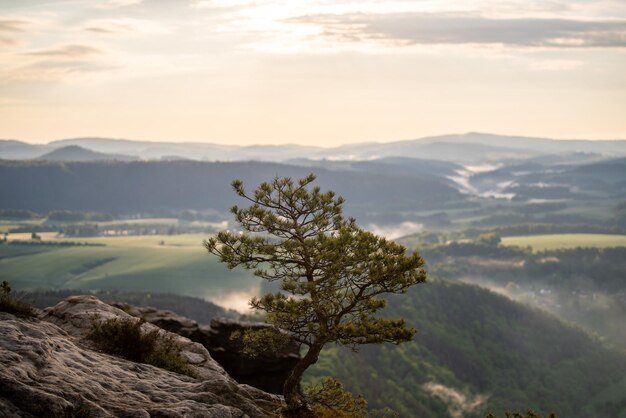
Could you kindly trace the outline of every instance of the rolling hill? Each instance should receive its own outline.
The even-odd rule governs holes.
[[[14,159],[18,160],[25,159],[33,159],[38,157],[51,150],[47,145],[33,144],[15,140],[0,140],[0,159]]]
[[[224,213],[237,201],[229,183],[238,177],[250,188],[278,176],[303,177],[313,171],[318,175],[318,184],[322,189],[333,190],[346,198],[346,212],[364,222],[371,216],[406,211],[426,210],[467,205],[467,198],[456,189],[447,178],[433,175],[419,179],[391,172],[343,171],[271,163],[251,162],[216,163],[188,161],[112,162],[51,162],[47,161],[0,162],[0,193],[3,197],[0,208],[26,208],[44,213],[61,209],[129,214],[142,213],[164,214],[183,209],[208,210]]]
[[[95,152],[126,155],[144,159],[159,159],[169,156],[208,161],[244,161],[249,160],[283,162],[287,160],[299,158],[345,160],[366,160],[388,157],[405,157],[442,160],[462,163],[497,162],[559,154],[585,153],[613,157],[626,156],[626,140],[559,140],[478,133],[468,133],[460,135],[448,135],[382,143],[364,143],[344,145],[328,148],[295,145],[291,144],[277,145],[236,146],[207,143],[175,142],[158,142],[90,137],[58,140],[44,145],[34,145],[12,140],[0,140],[0,159],[29,159],[36,158],[55,149],[73,145],[79,146]]]
[[[287,161],[287,163],[303,167],[316,167],[336,171],[352,171],[372,173],[377,173],[383,175],[395,175],[415,178],[416,180],[426,178],[447,178],[457,175],[459,170],[463,170],[463,166],[452,162],[404,157],[386,157],[373,160],[327,160],[295,159]]]
[[[55,149],[37,158],[40,160],[53,161],[106,161],[110,160],[115,161],[130,161],[135,160],[138,158],[119,154],[110,154],[92,151],[77,145],[71,145]]]
[[[390,317],[401,317],[419,330],[415,340],[398,346],[378,345],[364,347],[357,353],[334,347],[324,353],[309,377],[337,376],[351,392],[362,393],[372,408],[391,407],[405,418],[484,417],[489,411],[499,416],[506,410],[524,410],[531,408],[543,414],[553,411],[558,417],[577,418],[599,417],[621,418],[626,410],[626,352],[604,347],[600,341],[554,318],[479,287],[445,282],[431,282],[413,289],[405,295],[390,298],[387,312]]]

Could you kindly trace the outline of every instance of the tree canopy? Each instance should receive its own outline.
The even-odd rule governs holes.
[[[236,193],[252,204],[244,209],[234,205],[231,211],[243,231],[223,232],[205,242],[205,247],[231,268],[239,266],[254,270],[255,275],[271,282],[277,282],[282,291],[251,299],[251,307],[266,312],[267,322],[285,331],[297,342],[307,349],[285,383],[284,394],[288,408],[293,411],[307,408],[298,387],[304,371],[316,361],[324,345],[332,342],[346,345],[356,350],[358,345],[384,342],[399,343],[411,340],[416,331],[406,325],[404,319],[388,319],[374,316],[387,302],[380,296],[386,293],[403,293],[410,287],[426,280],[423,260],[417,251],[408,256],[404,247],[359,228],[355,220],[344,218],[342,211],[344,200],[331,191],[321,192],[319,187],[309,187],[316,177],[312,174],[297,181],[287,178],[276,178],[270,182],[263,182],[251,195],[246,192],[242,182],[237,180],[232,184]]]

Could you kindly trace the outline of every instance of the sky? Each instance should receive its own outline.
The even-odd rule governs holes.
[[[193,141],[242,145],[286,143],[323,146],[372,141],[382,142],[472,131],[557,138],[626,139],[626,0],[420,0],[416,1],[332,0],[0,0],[0,138],[39,143],[62,138],[93,136],[162,141]]]

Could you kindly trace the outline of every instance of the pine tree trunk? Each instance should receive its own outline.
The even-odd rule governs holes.
[[[309,349],[305,356],[297,363],[289,376],[286,380],[283,387],[283,393],[288,411],[295,411],[307,409],[306,401],[300,391],[300,382],[304,372],[305,372],[308,367],[317,362],[319,354],[323,346],[319,344],[313,344]]]

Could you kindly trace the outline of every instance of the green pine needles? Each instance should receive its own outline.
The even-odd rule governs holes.
[[[203,243],[209,252],[216,255],[231,268],[242,266],[255,271],[255,275],[271,282],[278,282],[282,292],[267,294],[251,300],[251,307],[266,313],[267,322],[285,331],[306,350],[286,381],[283,392],[289,411],[308,410],[305,398],[300,392],[299,385],[304,371],[317,361],[320,352],[327,343],[339,343],[356,350],[359,345],[386,342],[399,343],[411,340],[416,331],[406,325],[404,319],[384,319],[374,315],[385,306],[385,300],[380,296],[386,293],[404,293],[409,287],[426,281],[423,258],[416,252],[408,256],[404,247],[359,228],[354,219],[344,219],[342,212],[344,200],[331,191],[321,192],[319,187],[310,187],[316,177],[312,174],[297,181],[287,178],[276,178],[271,182],[262,183],[251,195],[246,192],[241,181],[237,180],[232,184],[236,194],[252,203],[249,207],[231,209],[243,233],[223,232]]]

